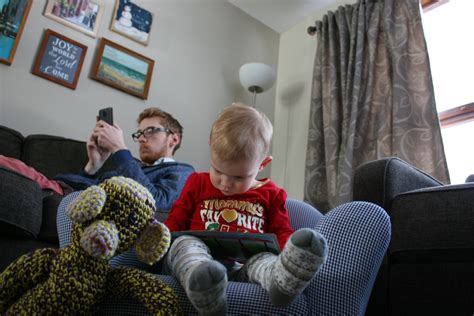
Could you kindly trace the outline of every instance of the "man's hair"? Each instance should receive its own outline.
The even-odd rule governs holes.
[[[231,161],[251,159],[263,159],[269,152],[273,131],[272,124],[266,115],[253,108],[240,103],[233,103],[232,105],[225,108],[217,117],[212,126],[210,138],[210,147],[212,152],[218,156],[221,160]]]
[[[137,119],[137,123],[140,124],[142,120],[148,118],[159,117],[162,125],[170,130],[175,134],[179,135],[179,141],[173,150],[173,154],[179,149],[182,141],[183,135],[183,128],[181,124],[170,114],[164,111],[157,107],[151,107],[143,110],[139,115]]]

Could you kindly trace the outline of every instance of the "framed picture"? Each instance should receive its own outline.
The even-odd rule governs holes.
[[[92,69],[91,78],[125,92],[143,99],[147,99],[150,84],[154,65],[154,61],[148,58],[122,46],[106,39],[102,38],[99,44],[97,52]]]
[[[442,4],[446,3],[450,0],[420,0],[422,7],[425,12],[435,8]]]
[[[153,16],[152,13],[129,0],[116,0],[115,6],[112,17],[110,29],[124,36],[147,46],[149,41],[149,36],[153,20]]]
[[[8,65],[12,64],[16,50],[18,45],[32,4],[32,0],[0,0],[0,62]]]
[[[95,38],[97,35],[104,10],[105,4],[100,0],[76,0],[72,1],[66,0],[48,0],[44,13],[45,16],[62,24]]]
[[[87,46],[84,45],[53,31],[48,28],[45,32],[32,72],[34,74],[62,85],[74,90],[76,88],[80,73],[87,50]]]

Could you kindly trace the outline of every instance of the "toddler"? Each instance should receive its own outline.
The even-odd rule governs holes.
[[[271,122],[263,113],[242,104],[233,104],[222,111],[213,124],[209,141],[210,149],[210,172],[195,173],[190,176],[180,196],[173,206],[165,223],[171,231],[200,230],[211,230],[262,233],[275,233],[282,251],[280,255],[265,252],[252,256],[235,275],[237,280],[258,283],[267,291],[273,304],[280,307],[287,306],[304,290],[326,259],[327,253],[326,241],[322,235],[311,229],[302,229],[295,232],[290,225],[288,213],[285,207],[287,193],[269,179],[257,179],[257,174],[272,161],[269,151],[273,130]],[[169,250],[166,260],[166,264],[174,277],[178,279],[192,304],[200,314],[213,315],[224,315],[227,309],[226,298],[227,270],[224,265],[213,259],[207,246],[198,238],[186,235],[176,239]]]

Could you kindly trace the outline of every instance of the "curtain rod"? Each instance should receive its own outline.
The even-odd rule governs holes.
[[[312,36],[316,34],[317,31],[316,26],[309,26],[307,29],[307,33]]]

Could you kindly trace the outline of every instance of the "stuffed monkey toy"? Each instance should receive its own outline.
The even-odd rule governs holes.
[[[70,245],[62,249],[44,248],[22,256],[8,266],[0,275],[0,315],[34,315],[49,314],[62,315],[91,314],[96,306],[107,297],[138,299],[151,313],[168,315],[180,313],[179,303],[176,295],[168,285],[152,274],[130,267],[113,268],[107,263],[112,257],[125,251],[134,246],[138,257],[141,261],[152,264],[160,260],[166,252],[170,243],[170,234],[167,227],[153,218],[155,211],[155,201],[147,189],[132,179],[123,177],[113,177],[96,186],[92,186],[80,193],[76,199],[67,207],[66,212],[73,222],[73,227]]]

